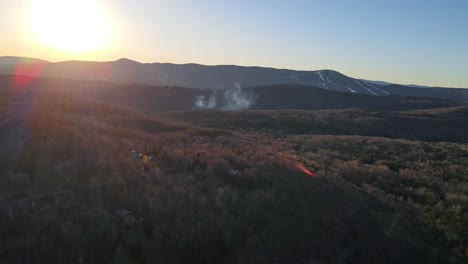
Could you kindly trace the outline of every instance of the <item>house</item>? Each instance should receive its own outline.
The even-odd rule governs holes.
[[[141,218],[137,220],[136,216],[131,212],[125,209],[118,209],[114,211],[114,214],[120,218],[121,218],[122,223],[127,226],[133,226],[142,221],[142,219]]]
[[[131,156],[133,160],[138,160],[137,164],[139,164],[139,169],[143,172],[143,176],[147,176],[150,172],[152,168],[153,164],[151,163],[155,163],[159,165],[160,165],[160,161],[158,161],[156,155],[153,154],[149,155],[144,154],[140,152],[135,151],[131,151]]]
[[[143,156],[144,155],[140,152],[135,151],[131,151],[131,156],[134,160],[141,159]]]

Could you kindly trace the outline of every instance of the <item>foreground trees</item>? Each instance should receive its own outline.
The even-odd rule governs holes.
[[[466,144],[426,142],[363,136],[310,135],[271,128],[257,131],[228,129],[219,124],[216,128],[190,125],[171,118],[123,112],[102,111],[84,114],[64,111],[37,111],[29,124],[27,138],[5,138],[12,133],[1,133],[2,141],[18,147],[16,159],[3,155],[1,159],[0,242],[0,262],[13,263],[187,263],[328,263],[463,262],[467,258],[468,152]],[[127,227],[112,212],[119,208],[126,208],[143,221],[133,227]],[[4,175],[10,172],[16,174],[26,173],[30,176],[28,184],[19,188]],[[142,165],[140,160],[131,158],[131,149],[155,155],[155,161]],[[314,179],[297,169],[297,164],[302,164],[317,175]],[[206,177],[190,177],[197,171],[206,172]],[[301,122],[300,114],[295,122]]]

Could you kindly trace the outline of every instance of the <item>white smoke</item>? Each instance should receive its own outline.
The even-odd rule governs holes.
[[[195,108],[200,109],[212,109],[217,108],[228,111],[236,111],[245,110],[249,108],[254,104],[255,98],[252,94],[245,91],[241,87],[240,83],[236,82],[233,87],[221,90],[222,91],[214,91],[208,99],[204,95],[196,96],[194,102]]]
[[[223,107],[224,110],[243,110],[247,109],[254,103],[254,99],[253,95],[244,91],[243,90],[240,84],[241,83],[234,83],[234,88],[228,89],[224,91],[223,96],[225,100],[225,104]]]
[[[206,98],[204,95],[196,96],[194,101],[195,105],[195,108],[202,109],[212,109],[216,107],[216,99],[214,94],[213,94],[208,98],[210,99],[206,99]]]

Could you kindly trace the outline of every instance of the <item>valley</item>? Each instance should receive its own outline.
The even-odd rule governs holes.
[[[305,259],[321,262],[366,262],[393,263],[403,259],[415,262],[442,262],[448,259],[455,264],[466,260],[468,148],[467,106],[465,102],[427,97],[379,96],[339,92],[304,86],[268,86],[242,90],[238,95],[251,94],[254,100],[248,109],[233,111],[225,108],[237,102],[227,95],[203,89],[121,84],[107,82],[36,78],[20,84],[14,81],[17,76],[0,76],[0,124],[1,166],[0,219],[2,227],[0,253],[5,260],[41,263],[79,263],[80,259],[92,263],[118,262],[129,263],[221,263],[253,262],[260,263],[299,263]],[[196,107],[196,96],[216,97],[216,108]],[[281,97],[280,88],[290,93]],[[129,214],[115,214],[122,209]],[[313,176],[304,172],[305,167]]]

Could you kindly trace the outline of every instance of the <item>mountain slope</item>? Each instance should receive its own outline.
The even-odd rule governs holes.
[[[241,89],[215,90],[177,87],[141,85],[137,84],[127,85],[101,81],[86,81],[68,80],[53,78],[36,78],[25,84],[17,82],[18,76],[0,75],[0,95],[6,98],[11,94],[26,94],[33,93],[33,98],[70,98],[78,100],[96,101],[112,105],[128,107],[141,111],[154,112],[173,110],[189,110],[198,108],[230,110],[261,109],[337,109],[354,108],[366,110],[380,110],[397,111],[448,107],[464,105],[460,102],[436,98],[404,96],[374,96],[355,93],[351,94],[343,92],[327,90],[314,87],[298,85],[273,85]],[[200,107],[196,102],[201,98],[215,102],[212,106]]]
[[[454,106],[459,105],[456,101],[426,97],[402,96],[393,95],[387,96],[380,96],[378,97],[366,94],[354,93],[350,94],[338,91],[331,91],[307,86],[295,85],[276,85],[274,86],[268,86],[252,88],[253,93],[258,95],[253,108],[258,109],[337,109],[354,108],[372,110],[387,110],[394,111],[435,108]]]
[[[18,71],[18,63],[27,59],[8,57],[0,57],[0,74],[11,74],[32,75],[81,80],[106,80],[131,84],[144,84],[160,86],[174,86],[207,89],[221,89],[233,87],[249,87],[286,84],[311,86],[329,90],[372,95],[377,96],[386,96],[392,94],[403,95],[426,96],[456,100],[468,100],[468,89],[428,88],[415,87],[411,85],[398,85],[394,84],[384,85],[376,82],[352,78],[332,70],[306,71],[300,71],[259,67],[247,67],[230,65],[208,66],[196,64],[141,63],[127,59],[122,59],[111,62],[95,62],[73,61],[50,63],[43,61],[36,61],[36,64],[40,64],[40,68],[30,69],[24,66]]]
[[[44,60],[32,58],[27,58],[11,56],[2,56],[4,57],[0,57],[0,66],[6,66],[22,64],[42,63],[49,63],[49,62]]]

